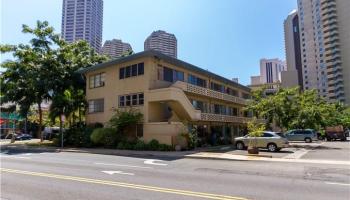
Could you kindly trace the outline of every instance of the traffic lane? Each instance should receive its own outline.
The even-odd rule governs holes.
[[[154,160],[116,156],[91,154],[69,153],[65,153],[35,154],[27,156],[21,156],[22,159],[16,159],[21,163],[25,157],[31,158],[31,161],[26,160],[26,162],[33,162],[38,166],[46,165],[55,167],[59,166],[62,169],[73,170],[90,169],[94,171],[114,171],[112,170],[122,171],[128,173],[135,173],[135,170],[145,173],[151,170],[154,170],[158,172],[165,171],[164,173],[183,173],[196,171],[196,169],[205,167],[220,171],[221,170],[230,172],[254,174],[258,172],[259,174],[267,176],[276,176],[304,178],[310,170],[325,172],[316,178],[325,181],[337,181],[344,182],[350,178],[350,166],[346,165],[334,165],[294,163],[276,163],[256,161],[240,161],[203,160],[193,159],[183,159],[169,162],[163,160],[155,161],[155,165],[145,164],[146,162]],[[332,171],[332,176],[325,174],[330,171]],[[349,173],[344,173],[344,171],[348,171]],[[314,178],[314,176],[311,177],[307,176],[309,178]],[[46,170],[47,168],[42,169]]]
[[[48,177],[49,180],[42,180],[47,178],[42,176],[38,177],[34,175],[22,183],[23,177],[18,178],[12,185],[7,182],[12,181],[17,179],[12,177],[12,172],[8,172],[11,174],[8,180],[5,177],[6,184],[3,191],[3,197],[14,197],[10,195],[16,191],[11,191],[11,188],[19,188],[19,193],[17,190],[15,197],[22,196],[31,197],[27,199],[42,199],[31,195],[30,191],[36,191],[40,188],[39,192],[45,191],[49,193],[39,194],[47,198],[48,195],[53,194],[60,198],[57,199],[67,199],[67,197],[74,197],[74,199],[90,199],[91,196],[94,199],[110,199],[107,194],[115,193],[124,195],[120,196],[118,195],[112,197],[118,197],[124,199],[159,199],[163,198],[170,199],[179,199],[179,197],[173,197],[174,195],[179,196],[183,199],[191,198],[220,199],[245,199],[237,196],[230,198],[214,194],[192,192],[189,190],[170,190],[166,188],[151,189],[146,189],[147,193],[143,194],[144,188],[136,187],[126,187],[122,185],[117,185],[100,184],[97,182],[76,181],[72,178],[69,180],[63,180],[63,183],[57,176],[53,177]],[[249,190],[250,195],[254,199],[295,199],[299,198],[304,199],[334,199],[335,196],[338,199],[348,199],[349,195],[346,191],[347,187],[336,187],[333,185],[320,187],[317,183],[308,181],[290,180],[286,180],[286,183],[282,185],[273,178],[269,180],[265,180],[265,182],[260,182],[259,180],[251,181],[249,182],[255,184],[247,184],[243,181],[240,183],[245,186],[239,189],[238,185],[230,185],[231,189],[238,189]],[[89,191],[98,191],[103,193],[95,195],[96,193],[90,194]],[[110,186],[114,187],[114,191],[110,191]],[[90,185],[97,185],[90,190]],[[299,187],[293,187],[292,183],[296,184]],[[241,180],[245,180],[250,177],[244,177]],[[40,185],[40,183],[50,183],[48,184]],[[7,172],[4,172],[5,176],[6,177]],[[129,191],[133,189],[138,191]],[[319,191],[316,193],[311,193],[315,191]],[[79,185],[84,182],[86,184]],[[70,190],[74,187],[73,191]],[[105,187],[100,187],[102,185]],[[140,198],[140,193],[142,194]]]
[[[255,173],[235,170],[227,170],[211,168],[198,168],[198,166],[205,166],[205,163],[197,163],[195,170],[191,170],[183,164],[179,163],[180,168],[169,170],[162,170],[150,171],[142,173],[138,168],[134,176],[110,175],[101,173],[97,170],[89,170],[90,166],[83,168],[79,165],[76,170],[69,167],[66,169],[61,166],[52,171],[62,174],[70,174],[74,176],[91,177],[96,177],[105,180],[116,180],[131,183],[145,184],[149,185],[156,186],[180,189],[186,189],[190,188],[193,191],[209,192],[217,194],[231,194],[235,196],[254,197],[265,197],[269,199],[274,199],[275,195],[279,197],[289,190],[288,187],[295,187],[294,191],[308,196],[308,187],[315,183],[315,189],[322,190],[320,200],[324,197],[330,198],[329,193],[326,192],[324,181],[316,181],[312,180],[309,184],[307,180],[293,174],[289,174],[287,169],[287,176],[283,172],[279,174],[273,173],[265,173],[269,170],[266,165],[260,172],[255,168]],[[23,166],[23,162],[19,162],[17,166],[5,166],[19,169],[18,168]],[[26,166],[30,169],[38,168],[44,164],[40,163],[39,165],[33,166]],[[271,187],[278,189],[273,193],[269,193]],[[41,170],[35,169],[41,171],[47,170],[48,166],[44,166]],[[339,189],[337,184],[333,186],[335,190]],[[300,181],[304,184],[291,184]],[[291,195],[289,199],[293,199],[295,195]],[[218,163],[216,160],[208,163]],[[259,164],[249,162],[249,165]],[[229,164],[229,162],[218,162],[221,163]],[[191,162],[189,158],[186,162]],[[314,196],[309,196],[310,200]],[[101,166],[97,167],[100,171]],[[342,194],[349,195],[346,192]],[[238,162],[230,162],[231,164]]]
[[[68,181],[55,178],[51,179],[46,177],[33,176],[29,178],[25,178],[20,174],[15,174],[3,172],[2,179],[2,188],[1,199],[29,199],[42,200],[51,199],[55,200],[68,199],[85,199],[89,200],[102,199],[124,199],[128,200],[143,199],[212,199],[224,200],[229,198],[218,196],[213,194],[204,194],[179,191],[173,191],[158,189],[145,190],[145,188],[135,187],[124,187],[123,185],[111,184],[102,184],[98,182],[89,182],[89,183],[71,180]],[[243,200],[245,198],[230,198],[230,199]]]
[[[144,171],[147,169],[129,169],[124,171],[136,174],[132,176],[116,174],[111,175],[101,172],[107,170],[120,170],[120,167],[117,168],[95,165],[88,166],[83,168],[68,164],[65,166],[60,163],[56,165],[52,165],[52,163],[46,165],[33,160],[26,160],[25,165],[21,161],[13,160],[3,163],[2,167],[8,169],[23,169],[21,170],[29,169],[36,172],[40,172],[81,177],[90,178],[101,180],[114,181],[159,187],[163,187],[182,190],[189,190],[196,192],[202,192],[225,195],[231,195],[235,196],[235,191],[228,187],[228,185],[222,185],[219,180],[212,181],[213,177],[208,178],[204,176],[204,182],[201,177],[197,177],[191,176],[191,172],[182,173],[179,171],[174,173],[171,169],[167,171],[153,170]],[[216,185],[214,186],[209,186],[201,187],[209,183]]]
[[[303,156],[303,159],[309,159],[330,160],[342,160],[349,161],[350,159],[350,141],[330,141],[326,142],[322,142],[324,143],[320,146],[309,151],[307,155]]]

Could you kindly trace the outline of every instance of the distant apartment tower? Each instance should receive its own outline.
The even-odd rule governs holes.
[[[350,36],[350,25],[349,21],[350,17],[350,0],[298,0],[299,29],[300,33],[300,42],[303,79],[303,85],[304,89],[318,89],[319,95],[332,100],[343,102],[350,104]],[[287,56],[293,54],[287,49]]]
[[[286,56],[287,71],[282,73],[282,79],[285,85],[290,87],[295,86],[299,86],[303,90],[303,77],[301,56],[300,41],[299,22],[299,18],[297,10],[293,10],[284,21],[285,48]],[[286,79],[292,79],[289,81]]]
[[[282,81],[281,77],[281,73],[286,70],[286,66],[285,62],[276,58],[274,59],[261,59],[260,62],[260,75],[258,76],[252,76],[251,79],[251,83],[250,87],[253,89],[258,88],[265,87],[272,93],[277,91],[277,90],[280,86]]]
[[[144,43],[144,51],[152,49],[160,52],[164,54],[172,57],[177,58],[177,40],[174,34],[171,34],[161,30],[157,30],[159,31],[155,31],[149,36],[148,36]]]
[[[128,51],[132,51],[132,48],[130,44],[122,42],[122,40],[116,39],[111,39],[113,40],[109,40],[105,41],[105,42],[102,48],[102,53],[109,56],[111,58],[116,58],[120,57],[123,53]]]
[[[100,52],[102,40],[103,9],[103,0],[63,0],[62,15],[62,22],[61,27],[62,37],[65,41],[69,42],[73,42],[79,40],[86,40],[90,45],[93,48],[98,52]]]

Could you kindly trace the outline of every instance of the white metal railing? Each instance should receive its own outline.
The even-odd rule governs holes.
[[[204,121],[208,121],[225,122],[242,123],[246,123],[254,119],[252,118],[244,117],[240,117],[234,116],[224,115],[209,113],[201,113],[201,120]],[[266,121],[262,119],[258,119],[257,121],[263,123]]]
[[[245,99],[227,94],[216,91],[191,84],[185,82],[179,81],[177,81],[171,86],[183,89],[184,91],[210,97],[219,99],[223,100],[228,101],[239,104],[246,105],[248,104],[248,101]]]

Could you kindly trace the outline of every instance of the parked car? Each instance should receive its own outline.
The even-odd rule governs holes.
[[[285,133],[286,138],[290,141],[305,141],[307,143],[311,143],[313,141],[317,140],[317,134],[315,130],[311,129],[293,129],[295,130],[290,130]]]
[[[43,135],[44,139],[49,140],[50,140],[55,137],[59,135],[60,127],[45,127],[43,131]]]
[[[15,140],[28,140],[32,139],[32,136],[28,134],[20,133],[16,133],[14,134]],[[11,133],[4,135],[5,136],[1,139],[11,139],[13,137],[13,133]]]
[[[15,137],[16,140],[28,140],[32,139],[32,136],[29,134],[16,134]]]
[[[289,142],[288,141],[283,135],[284,134],[279,135],[278,133],[274,132],[265,131],[261,137],[256,137],[257,143],[257,147],[260,148],[265,148],[272,152],[278,151],[289,146]],[[254,140],[254,137],[250,137],[249,135],[246,135],[242,137],[238,137],[234,139],[234,142],[236,149],[241,150],[245,149],[248,147],[250,140]]]

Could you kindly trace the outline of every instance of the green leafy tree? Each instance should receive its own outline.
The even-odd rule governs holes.
[[[39,135],[42,141],[43,137],[41,132],[42,128],[42,117],[43,111],[41,105],[45,99],[50,99],[48,93],[54,86],[55,74],[58,64],[55,55],[55,49],[52,48],[53,45],[60,45],[59,35],[55,34],[53,28],[48,26],[48,22],[37,21],[36,27],[31,29],[28,25],[23,25],[22,30],[23,33],[33,35],[29,45],[20,44],[18,45],[1,45],[0,49],[2,53],[7,53],[12,52],[15,60],[8,60],[0,65],[6,70],[1,78],[1,82],[3,89],[6,102],[10,101],[19,105],[22,113],[26,115],[29,111],[30,105],[36,104],[39,115]]]
[[[28,45],[21,44],[17,45],[1,45],[0,49],[2,53],[12,53],[15,59],[6,61],[0,65],[6,70],[1,77],[2,93],[2,103],[7,102],[13,102],[20,106],[20,112],[23,116],[27,116],[31,106],[35,104],[37,107],[39,118],[39,137],[43,139],[41,132],[43,123],[43,112],[41,105],[44,100],[54,100],[53,105],[51,107],[52,112],[51,116],[57,115],[60,111],[64,110],[64,115],[71,116],[75,122],[75,113],[78,113],[78,118],[81,123],[82,117],[86,107],[85,96],[85,82],[80,74],[75,73],[78,69],[88,67],[104,61],[108,58],[99,55],[91,48],[87,42],[81,41],[69,44],[60,39],[58,35],[54,33],[54,29],[46,22],[37,21],[36,27],[32,28],[23,24],[22,32],[33,36]],[[63,104],[66,100],[68,91],[71,100],[69,106]]]
[[[249,147],[256,148],[257,148],[257,137],[259,137],[263,135],[263,132],[266,128],[264,124],[263,123],[259,123],[255,117],[252,121],[248,122],[247,126],[248,132],[248,134],[251,139],[249,141]]]
[[[285,130],[288,129],[304,129],[309,128],[318,130],[330,126],[341,125],[346,126],[349,116],[347,113],[345,106],[339,103],[329,103],[318,95],[316,90],[308,90],[301,93],[298,88],[285,89],[281,88],[275,95],[264,96],[263,89],[253,92],[253,99],[247,109],[254,112],[257,117],[261,117],[267,119],[268,123],[275,122],[277,126]]]

